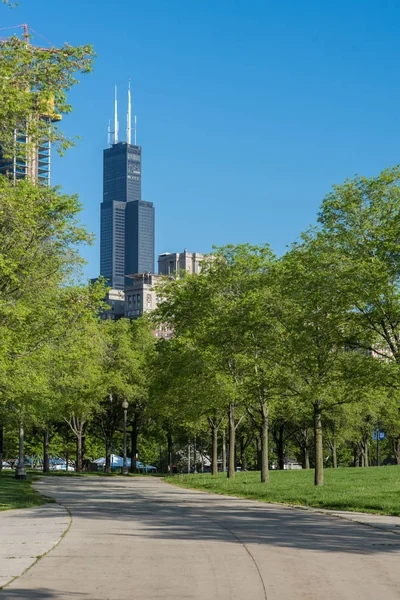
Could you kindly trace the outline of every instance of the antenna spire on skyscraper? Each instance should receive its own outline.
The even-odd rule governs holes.
[[[115,85],[115,97],[114,116],[114,144],[118,144],[118,116],[117,97],[117,85]]]
[[[128,80],[128,99],[127,120],[127,143],[131,145],[131,97],[130,84],[130,80]]]

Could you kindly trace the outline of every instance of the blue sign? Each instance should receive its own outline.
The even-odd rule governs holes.
[[[378,436],[379,436],[379,440],[383,440],[387,437],[386,436],[385,432],[378,430],[374,430],[372,435],[372,439],[374,440],[378,440]]]

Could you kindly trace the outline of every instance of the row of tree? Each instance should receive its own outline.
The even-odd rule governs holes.
[[[329,450],[330,464],[369,462],[372,430],[384,427],[396,458],[400,462],[399,375],[400,345],[399,260],[400,170],[396,166],[371,179],[357,178],[334,188],[322,203],[317,228],[307,232],[281,257],[276,257],[268,246],[229,246],[217,249],[198,275],[184,275],[161,282],[157,293],[161,300],[155,315],[133,322],[100,320],[105,292],[104,282],[79,284],[80,246],[93,240],[77,219],[81,208],[77,197],[65,195],[57,188],[40,187],[33,178],[16,181],[0,175],[0,467],[4,436],[9,457],[15,449],[9,435],[18,431],[21,444],[25,425],[32,439],[43,438],[43,469],[49,469],[49,454],[70,431],[75,440],[76,470],[82,470],[85,449],[91,459],[104,447],[109,471],[111,452],[120,445],[124,402],[128,402],[132,470],[139,444],[160,448],[159,467],[198,463],[199,457],[210,456],[214,474],[228,457],[228,477],[234,477],[238,456],[242,465],[260,469],[262,482],[268,481],[271,456],[283,467],[285,452],[300,456],[304,467],[315,465],[315,484],[323,484],[324,448]],[[3,159],[29,158],[45,137],[62,151],[70,144],[54,121],[42,117],[50,108],[58,116],[71,110],[65,99],[78,74],[90,71],[94,54],[90,46],[46,51],[13,37],[0,46],[0,135]],[[162,326],[173,330],[173,338],[156,341],[152,331]],[[15,131],[27,132],[26,144],[20,147]]]
[[[5,447],[8,458],[14,458],[17,452],[13,439],[19,430],[20,462],[23,455],[24,427],[28,430],[28,446],[37,448],[32,439],[43,438],[43,468],[48,470],[52,442],[69,452],[70,445],[59,440],[68,439],[68,429],[76,440],[76,469],[82,469],[85,433],[89,423],[97,423],[92,438],[99,437],[105,443],[108,469],[113,440],[120,427],[122,403],[128,401],[130,422],[136,427],[138,408],[147,396],[149,355],[155,348],[149,324],[103,321],[99,320],[106,288],[102,280],[90,285],[81,278],[82,258],[79,253],[82,246],[94,240],[79,221],[81,205],[76,195],[65,195],[60,189],[39,185],[36,166],[40,144],[49,143],[61,154],[75,143],[60,130],[61,116],[72,111],[66,96],[82,74],[91,72],[95,54],[91,46],[52,48],[39,48],[30,43],[29,35],[22,39],[14,36],[0,43],[0,159],[2,166],[9,165],[9,173],[0,176],[0,470]],[[14,173],[15,164],[26,165],[25,178],[19,179]],[[138,433],[132,433],[133,446]],[[86,448],[92,443],[86,438]]]
[[[327,439],[335,454],[337,441],[358,413],[365,416],[365,432],[360,435],[365,465],[371,430],[385,415],[397,458],[400,438],[399,418],[400,304],[399,299],[400,245],[400,171],[397,166],[369,179],[359,177],[334,188],[321,204],[318,227],[303,234],[284,256],[277,258],[267,245],[258,247],[248,245],[220,247],[199,274],[163,282],[157,294],[163,299],[158,308],[157,321],[170,325],[175,337],[159,346],[160,394],[167,398],[167,410],[175,409],[174,419],[184,405],[194,422],[206,413],[213,438],[213,473],[217,468],[217,430],[227,417],[230,445],[227,476],[232,477],[235,471],[235,437],[237,428],[246,417],[259,432],[261,448],[261,481],[267,481],[269,461],[268,445],[270,420],[296,423],[306,449],[312,427],[316,486],[323,484],[324,447],[323,426],[330,430]]]

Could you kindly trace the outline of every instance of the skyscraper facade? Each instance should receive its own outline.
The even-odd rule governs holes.
[[[110,286],[114,289],[123,289],[126,281],[126,276],[138,273],[153,272],[154,266],[154,228],[155,222],[154,207],[152,203],[143,201],[141,197],[141,147],[130,143],[130,92],[128,92],[128,115],[127,142],[118,142],[118,132],[114,134],[114,142],[103,154],[103,200],[101,206],[100,265],[100,274],[108,280]],[[117,116],[115,120],[116,130],[118,127]]]
[[[144,201],[134,201],[126,204],[125,219],[125,229],[130,242],[125,245],[125,269],[126,275],[130,275],[138,273],[153,273],[154,265],[154,247],[155,213],[153,203]]]

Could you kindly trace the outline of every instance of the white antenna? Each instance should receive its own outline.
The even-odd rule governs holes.
[[[111,145],[111,126],[110,121],[109,119],[108,125],[107,136],[107,140],[108,146],[110,149]]]
[[[114,144],[118,144],[118,116],[117,97],[117,85],[115,85],[115,97],[114,116]]]
[[[128,99],[127,120],[127,143],[131,145],[131,98],[130,83],[130,79],[128,82]]]
[[[135,147],[137,145],[136,140],[136,114],[134,117],[134,143]]]

